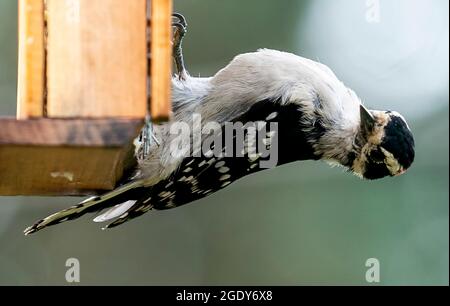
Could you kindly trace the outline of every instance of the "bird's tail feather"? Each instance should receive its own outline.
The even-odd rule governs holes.
[[[126,213],[129,209],[133,207],[136,202],[136,200],[132,200],[115,206],[109,209],[105,212],[103,212],[94,219],[93,221],[97,223],[101,223],[109,221],[117,218],[121,216]]]
[[[39,221],[32,226],[28,227],[24,232],[25,235],[31,235],[47,227],[76,219],[88,213],[92,213],[97,212],[106,208],[109,208],[126,201],[126,197],[121,196],[143,186],[140,181],[136,181],[122,186],[110,192],[98,197],[92,197],[70,208],[61,211]]]
[[[147,202],[140,199],[135,202],[126,212],[121,215],[113,222],[105,226],[103,229],[111,229],[123,224],[129,221],[139,217],[151,210],[153,209],[153,205],[151,202]]]

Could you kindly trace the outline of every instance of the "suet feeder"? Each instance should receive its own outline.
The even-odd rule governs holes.
[[[138,135],[148,114],[154,122],[167,120],[170,115],[171,33],[172,0],[19,0],[19,37],[17,118],[0,118],[0,195],[52,195],[57,196],[94,194],[114,189],[124,173],[132,166],[133,141]]]

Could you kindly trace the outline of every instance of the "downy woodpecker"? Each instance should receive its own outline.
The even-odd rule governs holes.
[[[101,196],[90,198],[80,204],[47,217],[24,231],[26,235],[34,233],[46,227],[78,218],[88,213],[103,212],[93,220],[99,222],[112,221],[105,228],[115,227],[152,210],[165,210],[192,202],[223,189],[238,179],[265,169],[260,162],[262,156],[257,149],[251,152],[248,143],[241,150],[232,149],[233,156],[223,154],[226,148],[216,149],[214,142],[208,143],[206,152],[195,152],[194,148],[189,149],[187,154],[173,154],[173,143],[177,136],[172,133],[175,125],[181,122],[193,123],[193,117],[196,113],[201,119],[202,125],[212,122],[218,123],[220,130],[214,135],[226,139],[226,123],[276,123],[277,129],[269,132],[263,140],[266,149],[276,145],[276,166],[303,160],[322,160],[342,167],[362,178],[371,180],[403,174],[413,163],[415,153],[413,136],[404,118],[395,111],[372,111],[365,108],[355,93],[341,82],[329,68],[322,64],[292,54],[266,49],[253,53],[239,55],[226,67],[210,78],[191,77],[185,69],[181,48],[187,25],[183,16],[175,14],[174,55],[177,72],[172,81],[173,119],[168,123],[154,127],[155,141],[144,150],[140,138],[136,140],[136,157],[138,164],[135,173],[116,189]],[[201,139],[198,147],[204,148],[207,140]],[[187,143],[195,143],[194,136],[190,134]],[[238,139],[236,130],[232,135],[232,139]],[[245,140],[250,140],[246,132]]]

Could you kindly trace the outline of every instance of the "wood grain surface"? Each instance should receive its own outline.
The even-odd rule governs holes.
[[[18,84],[17,117],[20,119],[25,119],[33,117],[42,117],[44,108],[45,70],[44,30],[44,0],[19,0],[18,4],[19,12],[19,43],[18,66]]]
[[[130,1],[116,0],[47,0],[48,18],[48,66],[47,70],[48,90],[48,117],[121,117],[144,118],[147,113],[147,27],[146,0],[134,0]]]
[[[57,196],[98,194],[114,188],[123,176],[134,164],[132,142],[138,135],[143,125],[142,120],[103,120],[59,120],[53,119],[17,120],[6,118],[0,118],[0,195],[47,195]]]
[[[151,112],[152,120],[157,123],[169,120],[172,106],[171,101],[172,46],[171,42],[172,32],[172,13],[173,7],[172,0],[151,0],[152,9],[151,14],[151,74],[152,78],[151,83]]]

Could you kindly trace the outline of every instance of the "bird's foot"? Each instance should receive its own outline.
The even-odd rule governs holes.
[[[175,29],[173,41],[173,55],[176,67],[178,78],[181,80],[185,80],[187,76],[187,72],[185,67],[183,53],[182,48],[183,40],[187,32],[187,23],[186,18],[182,15],[175,12],[172,16],[174,20],[173,21],[172,25]]]

